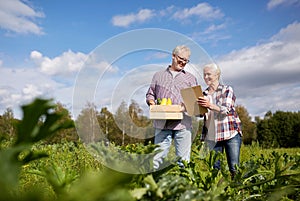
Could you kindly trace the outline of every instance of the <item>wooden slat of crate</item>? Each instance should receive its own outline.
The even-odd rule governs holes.
[[[150,119],[183,119],[183,115],[181,111],[181,106],[179,105],[150,105]]]
[[[157,112],[180,112],[181,110],[181,106],[179,105],[150,105],[150,111]]]
[[[167,120],[168,119],[170,120],[183,119],[183,115],[182,112],[150,112],[150,119],[163,119]]]

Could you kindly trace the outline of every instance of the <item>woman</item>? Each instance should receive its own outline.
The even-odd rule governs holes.
[[[206,140],[213,150],[217,152],[221,152],[225,149],[228,165],[232,178],[233,178],[236,172],[235,165],[239,165],[240,151],[241,143],[242,139],[241,122],[235,110],[235,100],[236,98],[234,94],[232,86],[223,85],[219,82],[221,73],[220,69],[217,65],[213,63],[204,66],[203,72],[204,80],[208,87],[204,92],[204,97],[198,97],[198,104],[208,109],[208,112],[204,116],[204,126],[201,138],[201,140]],[[215,168],[220,169],[220,161],[217,161],[214,166]]]

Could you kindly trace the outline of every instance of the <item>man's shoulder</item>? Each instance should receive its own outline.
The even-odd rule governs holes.
[[[196,76],[190,72],[186,71],[184,71],[184,75],[188,77],[196,79]]]
[[[190,76],[194,76],[195,78],[195,75],[190,72],[185,70],[184,72],[186,72],[184,73]]]
[[[154,75],[161,75],[167,73],[168,73],[168,71],[166,67],[165,69],[161,69],[161,70],[155,72]]]

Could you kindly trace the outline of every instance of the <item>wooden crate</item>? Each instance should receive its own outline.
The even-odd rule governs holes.
[[[183,119],[183,115],[181,111],[181,106],[179,105],[150,105],[150,119],[171,119]]]

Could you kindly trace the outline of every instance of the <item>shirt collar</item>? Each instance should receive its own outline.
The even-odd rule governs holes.
[[[172,71],[170,69],[171,65],[169,65],[166,70],[171,73],[170,71]],[[177,71],[177,72],[181,72],[185,74],[186,72],[183,68],[181,71]]]
[[[217,87],[216,91],[222,91],[223,87],[225,86],[219,83],[218,87]],[[207,92],[209,89],[209,87],[207,87],[206,90]]]
[[[216,91],[222,91],[222,90],[224,86],[225,85],[219,84]]]

